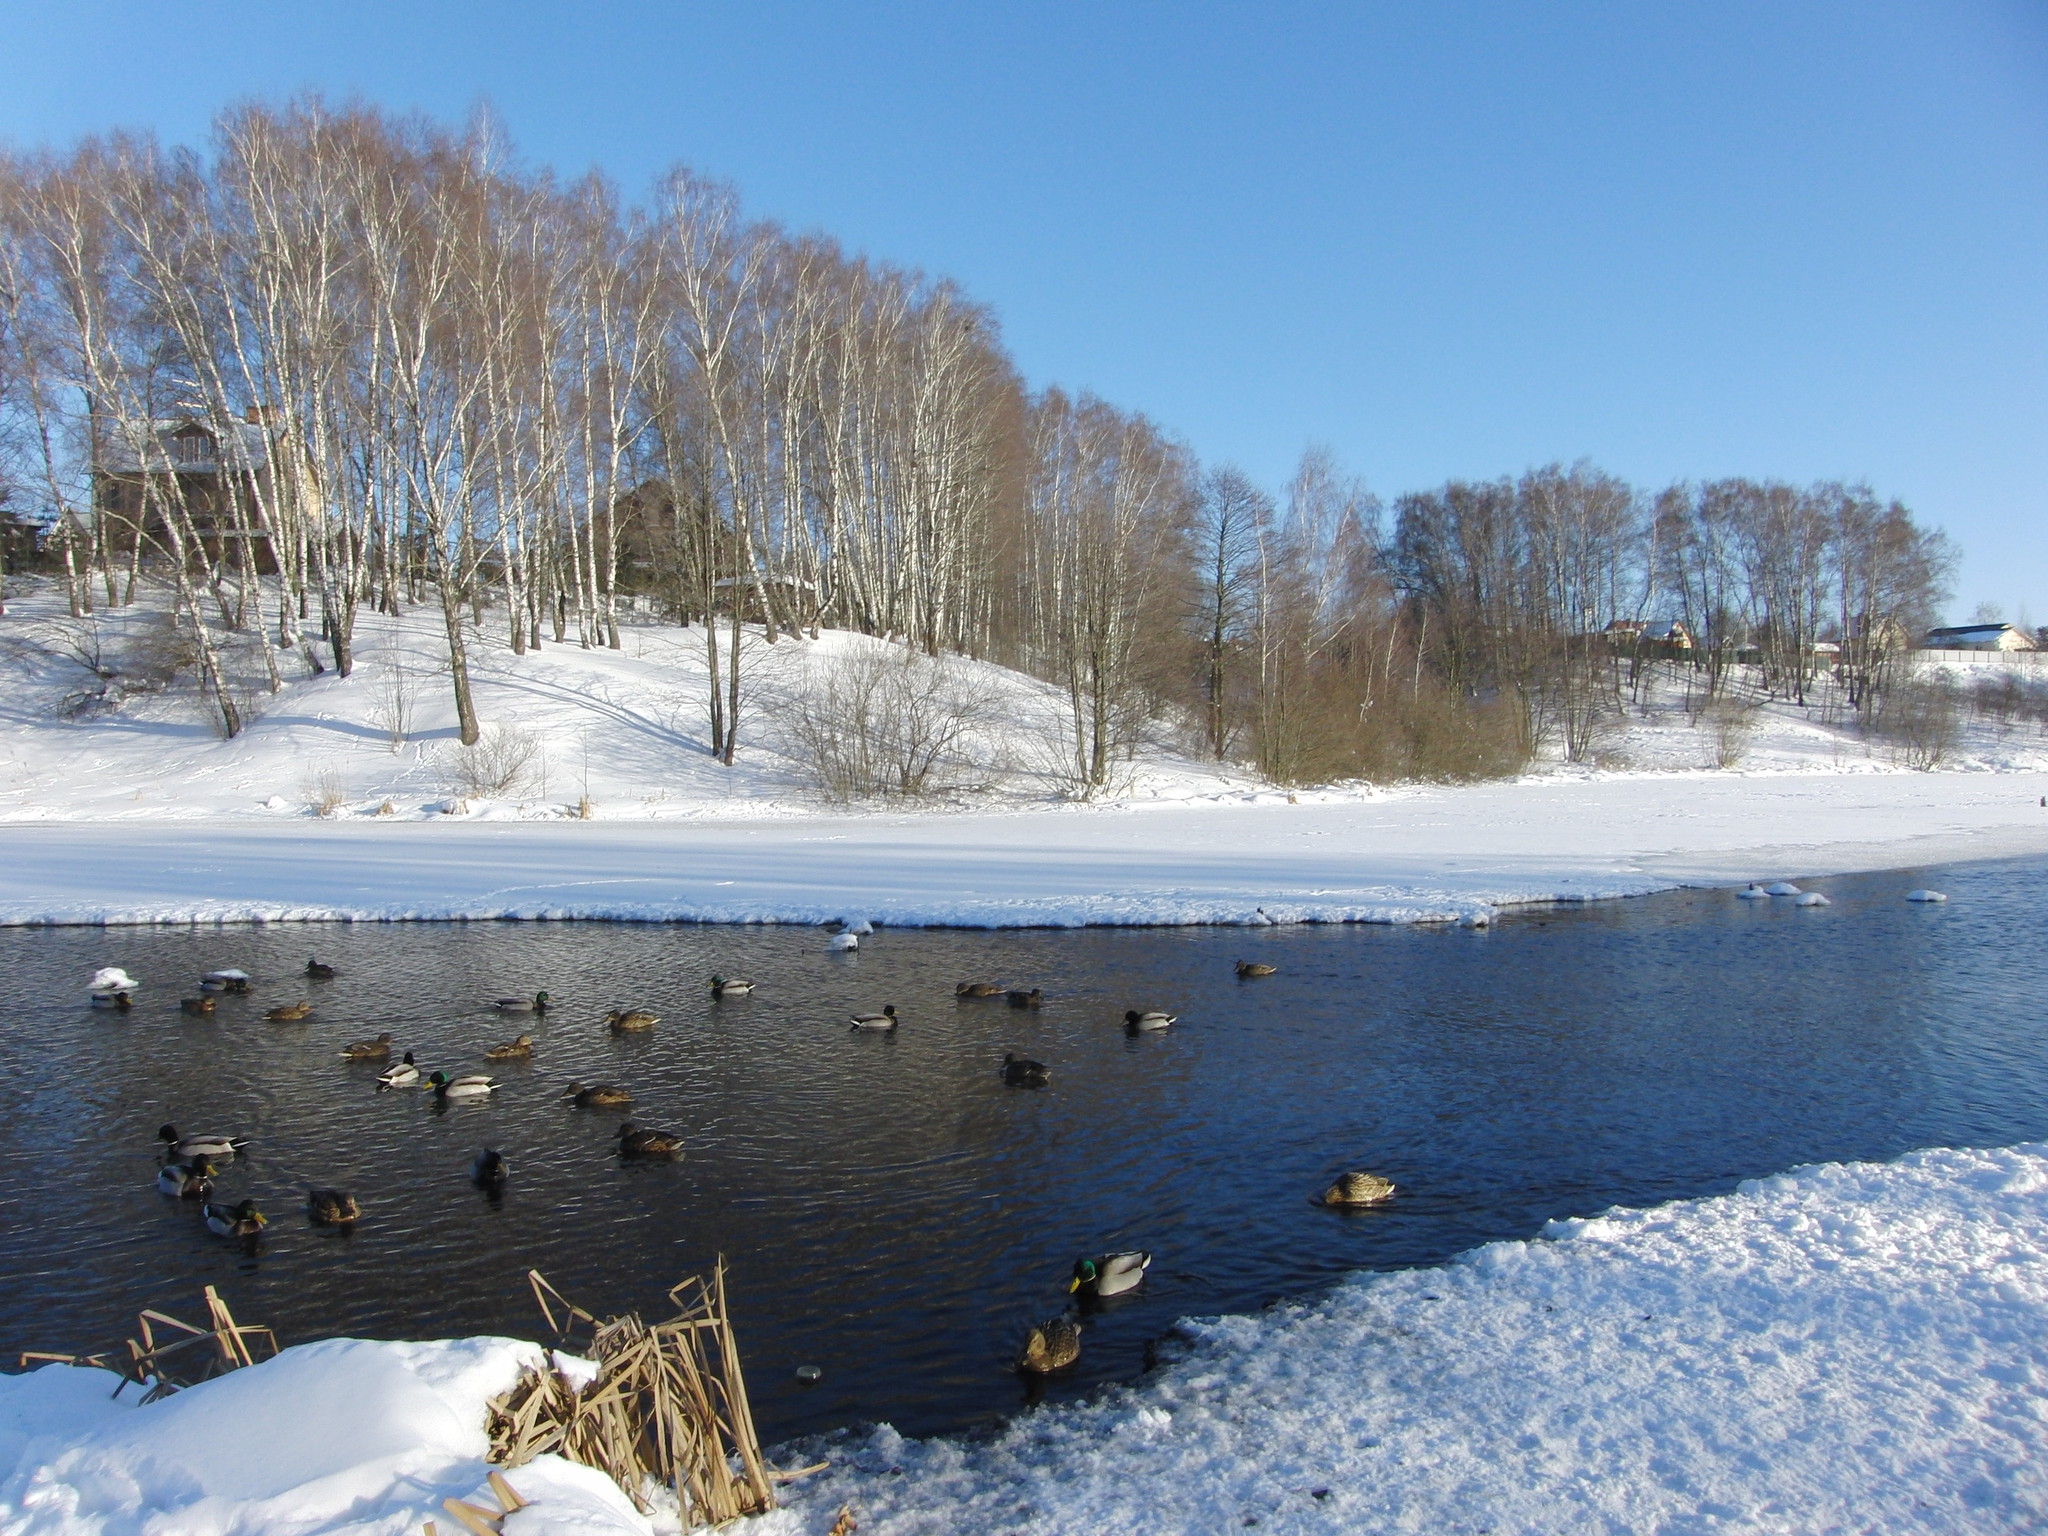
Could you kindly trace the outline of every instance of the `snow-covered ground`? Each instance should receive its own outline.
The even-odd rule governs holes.
[[[1144,1381],[1086,1402],[1027,1413],[988,1440],[907,1441],[885,1426],[825,1442],[830,1469],[785,1488],[786,1508],[747,1527],[765,1536],[823,1533],[846,1503],[867,1533],[1331,1531],[1495,1532],[2016,1532],[2048,1523],[2048,1144],[1999,1150],[1918,1152],[1890,1165],[1822,1165],[1751,1183],[1733,1195],[1556,1223],[1537,1241],[1493,1243],[1444,1268],[1356,1277],[1320,1301],[1183,1324],[1178,1356]],[[536,1347],[489,1339],[430,1344],[316,1343],[144,1409],[107,1399],[108,1376],[58,1366],[0,1381],[0,1529],[12,1536],[413,1536],[445,1496],[476,1497],[485,1480],[482,1400],[505,1387]],[[510,1475],[532,1506],[507,1522],[507,1536],[647,1535],[649,1527],[599,1475],[547,1458]]]
[[[514,787],[494,797],[465,794],[435,615],[418,610],[400,620],[364,615],[355,677],[312,676],[289,654],[283,693],[251,695],[253,722],[235,741],[218,740],[189,686],[131,697],[118,709],[66,720],[58,705],[88,680],[82,668],[16,644],[0,662],[10,683],[0,702],[0,922],[537,916],[809,921],[847,916],[900,924],[1483,920],[1501,903],[1626,895],[1663,887],[2048,852],[2048,745],[2035,727],[1970,726],[1948,773],[1910,773],[1855,735],[1783,706],[1757,713],[1735,768],[1712,767],[1726,745],[1713,722],[1693,723],[1668,683],[1603,749],[1601,768],[1548,765],[1514,782],[1459,786],[1341,786],[1288,793],[1152,742],[1109,793],[1083,805],[1063,796],[1049,763],[1060,701],[1044,683],[988,664],[950,662],[984,697],[983,719],[942,795],[848,809],[820,801],[785,745],[789,700],[811,695],[844,657],[885,649],[884,641],[837,633],[753,646],[748,674],[753,700],[739,763],[726,769],[703,751],[701,632],[634,622],[619,652],[552,645],[523,657],[479,646],[473,667],[480,715],[527,759]],[[0,641],[65,642],[67,626],[48,591],[10,602]],[[108,653],[135,646],[154,618],[139,611],[104,620]]]

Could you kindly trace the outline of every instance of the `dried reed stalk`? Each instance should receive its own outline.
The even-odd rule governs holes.
[[[537,1304],[558,1339],[588,1329],[587,1353],[601,1366],[597,1377],[579,1392],[553,1365],[528,1370],[510,1392],[491,1402],[492,1461],[512,1467],[549,1452],[604,1470],[648,1513],[646,1487],[650,1479],[674,1490],[685,1530],[774,1509],[771,1472],[761,1454],[730,1322],[721,1259],[711,1283],[688,1279],[668,1293],[678,1315],[650,1326],[634,1313],[602,1320],[572,1303],[535,1271],[528,1276]]]
[[[115,1396],[131,1382],[145,1387],[144,1404],[223,1373],[257,1363],[251,1340],[266,1346],[265,1359],[277,1354],[280,1348],[275,1333],[267,1326],[238,1324],[226,1303],[211,1284],[203,1292],[211,1326],[200,1327],[151,1308],[138,1315],[138,1337],[125,1341],[126,1359],[111,1351],[84,1356],[41,1351],[22,1352],[19,1363],[58,1363],[107,1369],[123,1377]],[[214,1356],[204,1369],[189,1377],[173,1373],[164,1362],[190,1348],[211,1342]],[[159,1327],[174,1331],[176,1337],[161,1342],[156,1332]]]

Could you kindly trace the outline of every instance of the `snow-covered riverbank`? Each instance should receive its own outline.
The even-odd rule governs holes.
[[[885,1426],[828,1443],[829,1471],[787,1487],[787,1508],[747,1527],[765,1536],[821,1533],[848,1502],[866,1533],[1330,1531],[2019,1531],[2048,1519],[2048,1145],[1918,1153],[1890,1165],[1823,1165],[1756,1182],[1729,1196],[1557,1223],[1538,1241],[1492,1244],[1445,1268],[1356,1277],[1320,1301],[1185,1325],[1177,1358],[1149,1379],[1091,1402],[1026,1413],[989,1441],[906,1441]],[[318,1343],[145,1409],[107,1400],[111,1377],[62,1367],[0,1380],[0,1529],[12,1536],[414,1536],[444,1496],[473,1497],[484,1483],[482,1401],[508,1384],[532,1346],[475,1339],[434,1345]],[[598,1475],[547,1458],[511,1475],[533,1506],[507,1521],[507,1536],[647,1536],[650,1528]]]
[[[20,824],[0,830],[0,923],[543,917],[807,922],[846,917],[900,925],[988,926],[1293,921],[1484,921],[1506,903],[1625,896],[1678,885],[1806,876],[2048,852],[2048,773],[1729,776],[1705,773],[1410,789],[1332,803],[1288,803],[1278,793],[1204,805],[640,823],[549,821],[334,822],[291,816],[268,821]]]

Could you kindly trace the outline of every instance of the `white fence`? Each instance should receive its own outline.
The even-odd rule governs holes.
[[[2000,651],[1969,649],[1944,649],[1926,648],[1910,652],[1915,668],[1926,669],[1946,667],[1962,669],[2029,670],[2048,667],[2048,650]]]

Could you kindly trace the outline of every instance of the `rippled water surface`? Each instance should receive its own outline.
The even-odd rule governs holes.
[[[291,1342],[334,1333],[418,1337],[537,1329],[522,1273],[531,1265],[593,1311],[659,1310],[666,1287],[725,1253],[758,1419],[767,1438],[878,1418],[911,1433],[966,1428],[1016,1407],[1021,1387],[1006,1368],[1030,1322],[1059,1311],[1075,1256],[1131,1246],[1157,1253],[1147,1291],[1092,1320],[1082,1365],[1053,1395],[1136,1374],[1172,1320],[1313,1293],[1350,1269],[1435,1263],[1487,1239],[1532,1235],[1548,1217],[1712,1192],[1804,1162],[2048,1137],[2042,912],[2048,864],[2023,862],[1812,882],[1834,902],[1815,910],[1703,891],[1508,918],[1491,931],[1359,928],[880,932],[854,956],[828,954],[818,930],[549,924],[0,931],[1,1347],[82,1348],[117,1342],[145,1304],[189,1314],[205,1282]],[[257,1199],[274,1221],[253,1252],[219,1239],[153,1185],[158,1125],[250,1136],[221,1190]],[[374,1090],[375,1069],[338,1060],[340,1045],[387,1028],[428,1067],[480,1071],[485,1048],[525,1027],[538,1036],[531,1063],[493,1068],[503,1086],[487,1104],[438,1107],[424,1092]],[[630,1087],[635,1122],[681,1133],[689,1154],[676,1165],[623,1164],[610,1150],[619,1115],[567,1108],[558,1095],[572,1078]],[[1312,1206],[1310,1196],[1345,1167],[1373,1168],[1401,1186],[1388,1209],[1348,1216]],[[257,977],[256,992],[199,1019],[176,1008],[204,969],[233,965]],[[352,1188],[366,1212],[352,1236],[309,1227],[301,1209],[308,1183]],[[145,983],[133,1013],[93,1012],[82,984],[101,964],[121,964]],[[963,977],[1044,987],[1042,1011],[953,999]],[[471,1188],[466,1169],[483,1145],[504,1149],[515,1171],[501,1202]],[[498,1017],[481,1000],[546,988],[558,1005],[538,1024]],[[997,1071],[1007,1049],[1051,1064],[1046,1090],[1006,1088]],[[1133,1039],[1119,1026],[1127,1005],[1179,1011],[1176,1029]],[[632,1003],[663,1015],[651,1035],[613,1037],[601,1014]],[[890,1002],[903,1018],[894,1035],[852,1034],[845,1018]],[[705,984],[714,970],[759,981],[754,998],[714,1003]],[[316,1010],[304,1024],[265,1023],[264,1008],[308,996]],[[310,949],[342,971],[328,983],[300,978]],[[1278,965],[1270,980],[1236,981],[1239,957]],[[1949,890],[1946,907],[1902,902],[1918,884]],[[798,1363],[823,1366],[821,1385],[795,1384]]]

